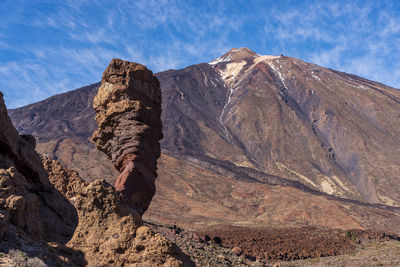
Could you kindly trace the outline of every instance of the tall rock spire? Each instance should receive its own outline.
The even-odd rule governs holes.
[[[98,149],[104,152],[110,159],[120,174],[116,182],[115,187],[124,201],[137,211],[141,215],[146,211],[155,192],[155,182],[157,166],[157,160],[160,155],[160,146],[159,142],[162,138],[161,107],[161,91],[158,79],[143,65],[136,63],[113,59],[103,74],[101,85],[94,99],[93,106],[96,112],[96,121],[98,128],[94,133],[92,139]]]

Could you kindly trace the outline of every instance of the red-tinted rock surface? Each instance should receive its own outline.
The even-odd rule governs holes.
[[[103,74],[101,85],[94,99],[93,106],[96,112],[96,121],[98,128],[94,133],[92,138],[97,148],[105,153],[112,161],[116,169],[121,173],[117,179],[115,187],[123,199],[141,215],[146,211],[155,192],[155,182],[157,166],[157,160],[160,155],[160,148],[159,141],[162,137],[161,108],[161,93],[159,82],[152,72],[142,65],[117,59],[113,59]]]
[[[77,223],[77,215],[74,208],[54,187],[49,181],[48,177],[42,165],[41,160],[35,149],[36,142],[32,136],[24,135],[19,135],[17,131],[13,126],[7,112],[3,99],[3,95],[0,92],[0,185],[1,189],[0,194],[0,236],[7,230],[14,233],[18,232],[35,239],[39,240],[56,241],[60,243],[65,243],[72,235]]]

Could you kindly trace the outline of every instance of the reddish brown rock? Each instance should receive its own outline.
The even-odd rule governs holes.
[[[250,256],[259,260],[292,260],[321,257],[326,256],[333,256],[349,252],[354,251],[356,245],[351,239],[344,237],[343,231],[336,229],[321,229],[313,227],[271,228],[259,228],[221,225],[207,228],[197,233],[202,236],[208,236],[211,240],[217,237],[221,239],[223,247],[231,248],[234,253],[240,252],[244,255]]]
[[[96,112],[96,121],[98,128],[94,133],[92,139],[98,149],[106,154],[120,173],[116,182],[115,187],[121,198],[141,215],[146,211],[155,192],[155,182],[157,166],[157,160],[160,155],[160,148],[159,141],[162,137],[161,108],[161,92],[158,80],[145,66],[136,63],[113,59],[103,74],[101,85],[94,99],[93,106]]]

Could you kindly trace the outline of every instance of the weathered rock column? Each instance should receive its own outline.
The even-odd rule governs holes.
[[[94,99],[93,106],[96,112],[96,121],[98,128],[93,134],[92,139],[98,149],[106,154],[120,173],[115,185],[116,190],[124,201],[142,215],[147,209],[155,192],[155,182],[157,166],[157,160],[160,155],[160,146],[159,142],[162,138],[161,105],[161,91],[158,79],[143,65],[118,59],[113,59],[103,74],[101,85]]]

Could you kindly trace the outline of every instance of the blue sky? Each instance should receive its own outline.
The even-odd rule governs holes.
[[[284,54],[327,67],[356,74],[400,89],[400,1],[259,1],[255,0],[237,1],[165,1],[139,0],[135,1],[87,0],[42,1],[30,0],[0,0],[0,90],[4,93],[7,106],[13,108],[41,100],[52,95],[67,91],[99,81],[103,71],[113,57],[139,62],[146,65],[155,72],[170,69],[178,69],[193,64],[211,61],[234,47],[248,47],[258,53],[274,55]]]

